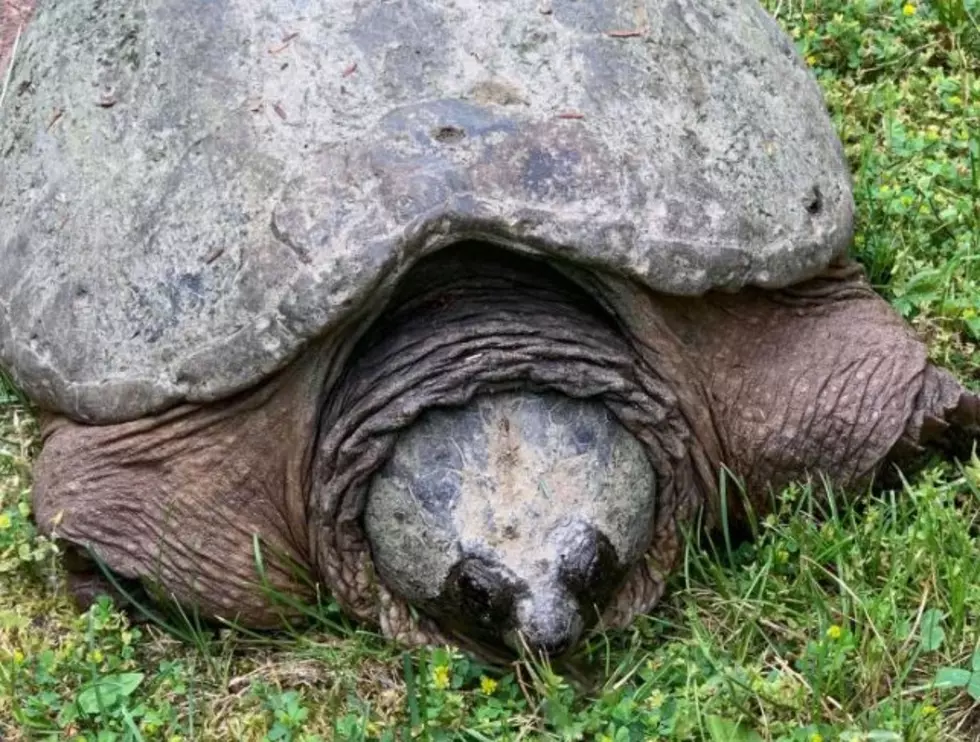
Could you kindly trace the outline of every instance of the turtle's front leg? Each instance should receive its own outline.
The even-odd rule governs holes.
[[[721,462],[743,479],[749,492],[758,498],[768,489],[820,472],[839,486],[858,485],[890,470],[892,463],[911,469],[922,462],[929,448],[963,457],[980,435],[980,400],[945,371],[930,364],[924,344],[915,337],[905,322],[869,287],[861,267],[849,261],[833,267],[818,278],[782,291],[747,290],[738,294],[712,294],[700,299],[654,298],[661,315],[684,351],[692,376],[699,378],[702,388],[697,396],[709,407],[712,431],[708,437],[719,441]]]
[[[151,417],[109,425],[88,425],[46,414],[42,424],[44,443],[35,471],[34,507],[40,531],[59,540],[65,550],[69,589],[83,608],[105,593],[126,604],[127,594],[142,603],[142,586],[156,597],[175,600],[205,620],[224,618],[249,627],[276,627],[299,616],[295,604],[314,597],[303,572],[307,569],[306,496],[323,373],[319,355],[310,351],[263,385],[211,406],[184,405]]]

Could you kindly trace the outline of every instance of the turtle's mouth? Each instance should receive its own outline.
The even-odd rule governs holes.
[[[361,577],[335,580],[352,588],[339,598],[353,612],[377,621],[377,604],[363,583],[378,578],[370,566],[372,546],[365,535],[363,515],[372,480],[391,457],[402,435],[430,410],[467,407],[477,398],[511,392],[553,394],[606,407],[611,423],[629,432],[649,454],[648,468],[658,469],[657,446],[649,434],[664,418],[657,380],[648,375],[614,317],[557,266],[480,243],[463,243],[424,259],[405,275],[387,308],[357,343],[344,370],[325,402],[314,475],[314,513],[321,512],[322,532],[313,517],[314,552],[320,570],[335,578],[344,568],[341,563],[355,559],[365,562],[354,567]],[[630,548],[617,549],[623,565],[608,577],[618,582],[648,546],[653,527],[653,495],[645,512],[635,513],[641,534],[627,539]],[[422,605],[440,591],[441,585],[403,577],[387,580],[382,570],[380,587],[407,603]],[[455,557],[447,552],[446,571]],[[432,574],[436,583],[445,575]]]

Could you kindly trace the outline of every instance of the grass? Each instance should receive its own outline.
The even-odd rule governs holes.
[[[30,463],[38,442],[35,424],[23,401],[0,376],[0,739],[147,740],[267,739],[272,740],[532,739],[797,741],[980,740],[980,461],[935,464],[901,489],[863,498],[856,508],[818,483],[781,492],[776,515],[759,524],[753,542],[689,552],[662,608],[624,632],[595,638],[563,667],[518,665],[495,672],[446,647],[403,653],[378,637],[346,624],[331,602],[316,607],[310,629],[273,635],[204,629],[190,616],[175,614],[161,624],[133,625],[106,601],[80,615],[67,598],[55,546],[37,535],[30,521]],[[854,170],[859,220],[856,250],[880,290],[927,340],[934,358],[974,386],[980,375],[980,70],[980,2],[944,0],[928,3],[768,0],[768,6],[795,39],[823,86]]]

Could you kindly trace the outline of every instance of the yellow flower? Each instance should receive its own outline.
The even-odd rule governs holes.
[[[663,705],[665,700],[665,695],[659,690],[654,690],[646,701],[648,707],[653,710],[660,709]]]
[[[449,687],[449,678],[450,674],[448,666],[440,665],[433,668],[433,680],[434,686],[438,689],[443,690]]]
[[[14,663],[18,665],[23,664],[25,657],[22,651],[18,650],[14,650],[13,655],[13,659]]]
[[[836,640],[840,638],[842,634],[842,628],[838,625],[834,624],[828,628],[826,633],[827,637],[833,640]]]
[[[823,742],[823,736],[818,732],[814,732],[809,738],[808,742]]]
[[[902,11],[905,16],[911,16],[915,14],[917,9],[915,5],[911,3],[907,3],[902,7]]]
[[[0,513],[0,530],[5,530],[11,528],[11,519],[8,513]]]
[[[922,706],[920,712],[922,716],[929,716],[934,714],[938,712],[938,709],[935,705],[927,704]]]
[[[818,60],[815,55],[809,55],[806,57],[806,61],[809,66],[816,66]]]
[[[147,733],[152,735],[154,733],[161,727],[162,722],[154,720],[152,721],[145,721],[141,722],[139,726],[140,730]]]
[[[101,663],[103,661],[104,657],[103,653],[99,649],[95,649],[88,653],[87,661],[97,664]]]
[[[498,682],[491,678],[485,676],[481,676],[480,683],[481,691],[486,695],[492,695],[498,687]]]

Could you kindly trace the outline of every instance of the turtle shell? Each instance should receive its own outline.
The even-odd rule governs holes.
[[[41,3],[19,46],[0,123],[0,362],[38,403],[91,423],[133,419],[179,403],[217,401],[283,368],[313,337],[347,333],[382,306],[399,278],[422,256],[458,241],[475,238],[624,275],[659,292],[694,296],[713,289],[786,286],[816,274],[850,244],[853,209],[848,169],[818,88],[788,39],[754,0],[455,0],[219,0],[85,0]]]

